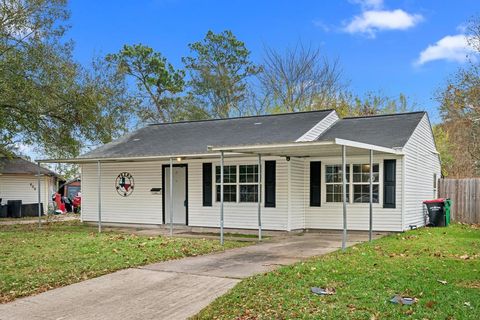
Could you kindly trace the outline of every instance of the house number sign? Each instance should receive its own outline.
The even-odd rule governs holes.
[[[134,179],[132,175],[130,173],[126,172],[121,172],[117,177],[115,183],[115,187],[118,194],[123,197],[126,197],[132,194],[134,189]]]

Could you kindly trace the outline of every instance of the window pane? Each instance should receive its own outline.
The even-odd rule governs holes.
[[[236,183],[236,166],[224,166],[224,183]],[[216,183],[220,183],[220,181],[221,173],[220,175],[221,168],[220,166],[216,166]]]
[[[240,165],[239,168],[240,176],[239,174],[239,179],[240,183],[254,183],[258,182],[258,166],[256,165]]]
[[[258,185],[240,185],[240,202],[257,202],[258,200]]]
[[[342,165],[327,165],[326,167],[325,180],[327,183],[342,182]],[[349,181],[349,167],[347,164],[347,170],[346,175],[347,177],[347,181]]]
[[[370,201],[369,194],[370,186],[369,184],[366,184],[362,185],[354,185],[354,198],[353,198],[355,203],[369,203]],[[373,203],[378,203],[379,201],[379,185],[377,184],[373,186]]]
[[[341,184],[328,184],[330,185],[326,185],[326,201],[329,202],[343,202],[343,192],[342,194],[343,185]],[[347,184],[347,201],[349,201],[349,184]]]
[[[224,202],[236,202],[236,185],[224,185]],[[219,185],[217,185],[216,190],[216,198],[219,203],[221,201],[220,196],[220,192],[221,186]]]

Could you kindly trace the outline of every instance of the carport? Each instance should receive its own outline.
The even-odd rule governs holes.
[[[157,160],[162,161],[169,161],[170,168],[174,167],[174,162],[191,159],[196,159],[218,155],[220,159],[220,210],[219,215],[220,243],[224,243],[224,169],[224,158],[230,156],[238,157],[255,155],[258,159],[259,179],[261,179],[262,165],[262,156],[277,156],[284,157],[289,161],[292,157],[303,158],[321,156],[337,157],[341,158],[342,168],[342,218],[343,222],[342,239],[342,249],[346,249],[347,237],[347,221],[348,217],[346,187],[346,170],[347,156],[369,155],[370,172],[369,215],[369,240],[372,241],[373,223],[373,190],[372,186],[374,153],[379,154],[387,154],[402,155],[401,151],[380,146],[342,139],[335,139],[330,141],[316,141],[276,144],[229,146],[208,146],[208,152],[203,155],[176,155],[156,157],[143,157],[119,159],[90,159],[86,160],[80,159],[59,159],[37,160],[39,171],[41,163],[90,163],[95,162],[97,166],[97,175],[99,182],[102,174],[102,163],[123,162],[136,162]],[[100,182],[97,191],[98,201],[98,232],[102,231],[102,187]],[[258,240],[262,241],[262,210],[261,201],[258,201]],[[173,213],[173,199],[172,170],[170,170],[170,213]],[[258,199],[261,200],[262,190],[262,184],[259,180]],[[170,235],[173,235],[173,219],[170,219]],[[41,214],[39,210],[39,227],[41,224]],[[40,183],[38,189],[40,196]],[[402,176],[402,181],[406,180]]]
[[[347,241],[347,220],[346,171],[347,155],[365,155],[367,152],[369,156],[369,168],[370,166],[369,179],[370,183],[369,188],[369,241],[372,241],[373,225],[373,163],[374,151],[378,154],[385,154],[404,155],[401,151],[390,148],[348,140],[338,138],[331,141],[321,141],[299,142],[284,144],[255,145],[245,146],[209,146],[208,149],[213,152],[220,152],[221,162],[221,183],[220,236],[220,240],[223,245],[223,225],[224,207],[223,190],[224,160],[225,154],[232,153],[258,156],[258,160],[259,172],[261,172],[261,160],[262,156],[279,156],[286,157],[288,161],[292,157],[305,158],[319,156],[339,156],[342,160],[342,197],[343,201],[342,212],[343,225],[342,236],[342,250],[345,250]],[[259,200],[258,205],[258,239],[262,241],[262,207]],[[258,196],[261,200],[262,189],[259,182]],[[406,170],[402,170],[403,175]],[[402,176],[402,181],[406,180]]]

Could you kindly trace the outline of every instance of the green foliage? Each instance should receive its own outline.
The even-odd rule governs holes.
[[[460,69],[447,82],[445,86],[438,95],[437,99],[440,103],[440,111],[443,121],[443,128],[448,134],[451,140],[456,142],[451,146],[452,158],[452,165],[449,171],[450,176],[455,177],[468,177],[480,175],[480,64],[476,58],[472,58],[467,66]],[[478,53],[480,53],[480,17],[471,21],[468,30],[468,34],[467,38],[471,47]]]
[[[227,241],[224,248],[215,240],[177,238],[137,236],[133,234],[110,232],[97,233],[95,228],[76,222],[56,222],[48,224],[44,224],[39,231],[37,224],[0,226],[0,278],[0,303],[4,303],[19,297],[30,295],[102,275],[121,269],[190,256],[194,256],[245,245],[245,243]]]
[[[250,52],[242,41],[238,40],[232,32],[228,30],[217,34],[209,30],[202,41],[191,43],[189,46],[192,56],[186,57],[182,59],[189,73],[190,78],[189,85],[193,93],[198,99],[202,101],[209,113],[214,117],[226,118],[234,114],[242,114],[241,103],[246,99],[247,87],[247,79],[259,73],[261,69],[253,64],[250,60]]]
[[[437,151],[439,152],[442,166],[442,176],[447,177],[449,176],[450,171],[454,165],[454,160],[452,152],[455,144],[450,141],[449,134],[444,128],[443,124],[437,124],[432,127],[436,145]]]
[[[340,251],[246,279],[199,313],[195,319],[405,319],[406,317],[416,319],[480,319],[480,275],[478,271],[480,267],[480,230],[477,226],[453,225],[447,228],[425,228],[400,234],[393,235],[368,243],[361,244],[350,248],[344,253]],[[417,298],[418,302],[411,306],[393,304],[388,301],[396,294]],[[336,294],[329,296],[317,296],[310,292],[310,287],[327,287],[336,289]],[[447,281],[445,285],[437,280]]]
[[[119,53],[106,55],[106,60],[114,66],[120,75],[130,77],[136,82],[137,90],[134,94],[138,102],[134,108],[139,118],[142,122],[155,121],[166,122],[182,120],[188,112],[188,108],[184,108],[186,104],[178,94],[183,93],[185,86],[185,72],[182,70],[177,70],[158,52],[147,46],[140,44],[134,45],[125,45]]]
[[[385,114],[389,114],[414,111],[417,107],[416,103],[414,101],[410,101],[404,94],[400,93],[398,97],[389,97],[379,92],[378,93],[372,92],[368,92],[362,97],[345,92],[338,95],[336,99],[330,102],[328,109],[332,108],[336,110],[340,117],[367,116]],[[312,109],[324,109],[319,107],[315,104]]]
[[[96,61],[91,69],[87,70],[73,61],[72,55],[73,45],[62,38],[66,27],[65,23],[69,15],[65,1],[57,0],[35,0],[15,1],[3,1],[0,7],[1,16],[5,17],[0,23],[0,154],[11,154],[19,144],[34,146],[41,153],[55,157],[69,157],[78,155],[82,149],[88,145],[108,142],[117,135],[123,133],[125,127],[117,125],[124,122],[129,112],[124,93],[125,85],[109,70]]]

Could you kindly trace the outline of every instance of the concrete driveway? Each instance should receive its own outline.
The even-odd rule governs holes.
[[[24,319],[184,319],[194,315],[216,298],[224,294],[242,279],[258,273],[268,272],[282,265],[288,265],[310,257],[322,255],[339,249],[341,245],[341,234],[336,232],[317,232],[294,235],[270,240],[257,245],[229,250],[225,252],[158,263],[136,268],[127,269],[79,283],[56,289],[30,297],[19,299],[7,304],[0,305],[0,320]],[[367,233],[349,233],[349,245],[368,240]]]

